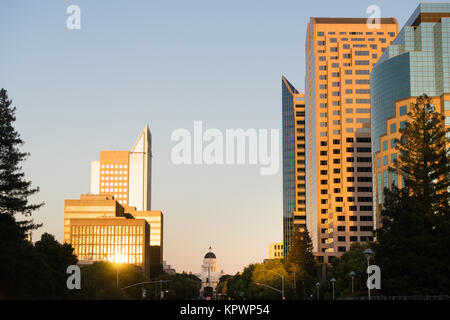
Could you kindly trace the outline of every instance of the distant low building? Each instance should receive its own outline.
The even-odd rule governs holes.
[[[275,243],[271,243],[269,246],[269,255],[268,259],[283,259],[284,257],[284,249],[283,244],[282,242],[279,242]]]
[[[163,267],[163,271],[167,274],[174,275],[176,274],[176,270],[166,263],[166,261],[163,261],[162,265]]]

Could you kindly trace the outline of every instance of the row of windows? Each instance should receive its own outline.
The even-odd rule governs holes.
[[[361,205],[359,207],[359,211],[371,211],[373,210],[373,206]],[[348,211],[358,211],[357,208],[357,206],[353,205],[351,207],[350,205]],[[321,210],[321,214],[329,214],[328,209],[324,208],[322,209]],[[336,207],[335,210],[337,212],[343,212],[343,207]],[[340,193],[340,189],[339,188],[339,192],[334,192],[336,193]],[[339,220],[338,218],[338,221],[345,221],[343,220]],[[344,217],[343,215],[342,217]]]
[[[101,192],[127,192],[127,189],[125,188],[121,189],[123,188],[101,188]]]
[[[115,262],[118,258],[116,255],[112,254],[93,254],[87,253],[89,254],[84,254],[78,253],[76,257],[80,260],[91,260],[98,261],[102,260],[111,262]],[[131,264],[142,264],[142,255],[125,255],[127,256],[121,256],[119,261],[116,262]]]
[[[370,118],[346,118],[346,123],[354,123],[354,120],[356,120],[356,123],[370,123]],[[319,125],[321,127],[328,127],[328,122],[323,121],[325,122],[320,122]],[[332,120],[332,124],[335,125],[340,125],[342,121],[338,120]],[[326,113],[322,113],[321,112],[320,117],[326,117]]]
[[[104,174],[108,175],[111,174],[111,175],[114,174],[125,174],[129,173],[125,170],[125,171],[120,170],[118,171],[111,171],[105,170],[107,171],[101,171],[102,176]]]
[[[106,164],[108,165],[102,165],[101,168],[113,168],[120,169],[125,168],[125,169],[129,166],[125,165],[114,165],[110,164],[112,165]]]
[[[356,152],[361,153],[369,153],[371,152],[371,148],[369,147],[357,147],[356,150]],[[347,149],[346,147],[346,152],[350,153],[354,153],[355,152],[355,148],[353,147],[348,147]],[[320,152],[320,156],[327,156],[329,151],[323,150],[321,151]],[[340,154],[341,149],[333,149],[333,154]],[[297,145],[298,148],[301,145]],[[303,147],[304,149],[304,144]]]
[[[372,168],[370,167],[357,167],[357,172],[372,172]],[[347,167],[346,170],[346,172],[355,172],[355,167]],[[341,169],[339,168],[334,168],[333,171],[334,174],[339,174],[341,173]],[[328,170],[320,170],[320,175],[328,175]],[[305,168],[304,170],[303,168],[301,172],[305,172]],[[298,172],[300,172],[299,169]]]
[[[373,221],[373,216],[371,215],[369,216],[360,216],[360,221]],[[346,226],[338,226],[337,229],[337,231],[345,231]],[[321,219],[321,223],[324,224],[325,224],[329,223],[329,219]],[[338,221],[345,221],[345,216],[338,216]],[[357,221],[357,216],[351,216],[348,218],[351,218],[350,221]],[[350,226],[350,231],[357,231],[356,226]]]
[[[339,31],[339,35],[348,35],[346,34],[353,35],[363,35],[364,33],[362,32],[358,32],[354,31],[350,32],[341,31],[340,33]],[[384,35],[385,33],[381,31],[375,33],[373,32],[365,32],[365,36],[366,35],[375,35],[373,34],[380,35]],[[387,34],[392,37],[394,37],[396,33],[392,32],[388,32]],[[317,32],[317,36],[323,36],[326,34],[323,32]],[[329,31],[328,34],[329,35],[334,35],[337,33],[333,31]]]
[[[120,236],[114,235],[89,236],[83,235],[82,236],[72,235],[72,240],[71,240],[73,244],[100,244],[104,245],[108,244],[112,245],[112,244],[116,245],[125,244],[123,245],[141,244],[143,243],[142,239],[143,239],[142,235],[124,235]]]
[[[373,241],[373,237],[361,236],[360,237],[360,241],[362,242],[369,241]],[[356,236],[349,236],[349,240],[350,242],[354,242],[358,241],[358,237]],[[344,236],[338,236],[337,239],[338,242],[344,242],[346,241],[346,237]],[[322,243],[332,243],[334,241],[329,241],[327,242],[327,238],[323,238],[322,241]],[[338,251],[345,251],[345,247],[338,247]],[[343,249],[340,249],[341,248]]]
[[[350,38],[350,41],[364,42],[365,41],[376,41],[375,38]],[[317,42],[317,46],[324,46],[326,45],[326,41],[324,40],[318,40]],[[337,38],[329,38],[329,42],[332,43],[337,43]],[[343,44],[343,48],[346,49],[350,49],[350,44]],[[378,40],[382,43],[386,43],[386,39],[384,38],[378,38]],[[341,42],[344,42],[349,41],[349,38],[340,38]]]
[[[126,188],[127,184],[125,181],[124,183],[120,182],[119,183],[117,182],[113,183],[112,181],[111,183],[107,182],[106,183],[102,182],[101,185],[102,186],[121,186],[119,187],[125,186]]]
[[[92,225],[87,226],[72,226],[72,235],[89,235],[93,236],[98,235],[118,235],[122,234],[127,235],[142,235],[144,230],[142,226],[123,226],[119,225],[115,226],[111,226],[97,225],[99,226]]]
[[[372,192],[372,187],[357,187],[355,190],[355,187],[347,187],[347,192],[363,192],[361,193],[368,192]],[[322,189],[321,192],[321,194],[328,194],[328,190],[326,189]],[[340,188],[336,188],[334,189],[335,193],[340,193]],[[326,201],[326,199],[322,199],[322,201]]]
[[[123,176],[116,177],[118,176],[113,177],[105,176],[107,177],[101,176],[101,180],[117,180],[121,181],[122,180],[126,181],[127,180],[127,176],[121,177]]]
[[[371,157],[357,157],[357,162],[363,162],[361,163],[367,162],[371,162]],[[351,163],[355,162],[354,159],[354,157],[348,157],[347,156],[346,161]],[[335,159],[333,159],[333,164],[339,164],[341,163],[341,159],[337,158]],[[320,163],[320,165],[324,165],[324,166],[328,165],[328,161],[326,160],[321,160]]]

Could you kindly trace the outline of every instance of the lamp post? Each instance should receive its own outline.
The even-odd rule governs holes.
[[[146,281],[133,284],[122,288],[122,290],[137,286],[142,286],[142,298],[144,299],[146,296],[147,291],[144,287],[145,284],[155,284],[160,284],[161,288],[161,292],[160,299],[163,299],[164,297],[164,292],[169,292],[169,290],[162,291],[162,287],[163,283],[170,282],[173,280],[157,280],[155,281]],[[155,285],[155,289],[156,289],[156,285]]]
[[[336,280],[337,279],[333,278],[329,281],[332,283],[332,292],[333,300],[335,300],[335,292],[334,288]]]
[[[319,293],[320,283],[318,282],[316,283],[317,291],[317,300],[319,300]]]
[[[351,280],[352,286],[351,284],[352,291],[351,291],[353,296],[354,292],[354,276],[357,274],[353,271],[352,271],[348,274],[351,276]]]
[[[282,300],[285,300],[285,296],[284,285],[285,277],[282,275],[274,271],[270,270],[269,271],[271,272],[275,274],[276,274],[282,278],[282,291],[281,289],[282,296]]]
[[[116,285],[118,289],[119,287],[119,264],[117,264],[116,273]]]
[[[368,249],[364,250],[364,254],[366,255],[367,261],[367,266],[369,269],[370,263],[370,257],[373,252],[370,248],[366,248]],[[371,293],[369,284],[367,279],[368,295],[368,299],[371,300]],[[367,273],[368,279],[369,277],[368,268],[367,270],[368,275]]]
[[[119,268],[120,270],[120,265],[124,263],[125,261],[124,255],[116,254],[114,258],[114,262],[115,262],[117,268],[116,269],[116,284],[118,289],[119,287],[119,272],[120,274]]]

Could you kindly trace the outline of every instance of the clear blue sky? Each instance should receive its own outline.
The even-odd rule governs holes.
[[[47,205],[35,214],[35,220],[45,224],[34,236],[36,241],[42,232],[50,232],[62,241],[64,199],[75,198],[89,191],[89,161],[98,159],[100,150],[128,150],[147,122],[153,134],[153,210],[163,210],[165,217],[164,258],[178,270],[199,272],[203,256],[211,244],[218,258],[220,267],[227,273],[235,273],[251,262],[259,262],[267,257],[269,243],[282,240],[282,187],[281,169],[275,176],[260,176],[258,166],[175,166],[170,162],[171,132],[178,128],[192,129],[194,120],[202,120],[206,128],[281,128],[281,75],[285,75],[299,90],[303,90],[305,62],[304,48],[306,28],[310,16],[346,17],[366,17],[366,8],[373,4],[380,6],[382,17],[396,17],[400,28],[420,2],[411,0],[381,1],[366,0],[266,1],[214,1],[141,1],[71,0],[40,1],[3,0],[0,12],[0,87],[6,88],[18,109],[16,126],[26,143],[23,149],[32,153],[24,167],[26,176],[42,189],[35,201],[44,200]],[[66,9],[71,3],[81,7],[81,30],[70,31],[66,27]]]

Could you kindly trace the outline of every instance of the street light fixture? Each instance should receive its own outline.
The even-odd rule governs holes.
[[[332,290],[333,296],[333,300],[335,300],[335,295],[334,288],[336,280],[337,279],[333,278],[329,281],[332,283]]]
[[[354,276],[357,274],[353,271],[352,271],[348,274],[351,276],[352,284],[351,289],[352,287],[352,296],[354,293]]]
[[[116,284],[118,289],[119,287],[119,269],[120,265],[124,263],[125,261],[125,257],[123,255],[117,254],[114,257],[114,261],[116,265]]]
[[[257,286],[259,286],[266,287],[282,294],[282,300],[285,300],[284,293],[283,291],[268,285],[261,283],[257,282],[256,285]]]
[[[368,248],[362,252],[366,255],[367,261],[367,266],[369,269],[370,263],[370,257],[373,253],[373,251],[369,248]],[[368,294],[368,299],[371,300],[371,294],[370,287],[368,282],[367,280]],[[367,276],[369,279],[369,272],[367,268]]]
[[[319,300],[319,293],[320,283],[318,282],[316,283],[317,291],[317,300]]]
[[[276,274],[282,278],[282,300],[285,300],[285,296],[284,285],[285,277],[282,275],[272,270],[268,270],[268,271],[273,273]]]

